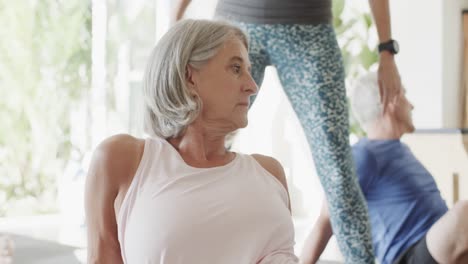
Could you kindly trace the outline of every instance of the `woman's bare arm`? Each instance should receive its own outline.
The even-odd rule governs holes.
[[[329,240],[333,234],[332,227],[330,222],[330,218],[326,201],[324,200],[319,218],[313,228],[306,240],[301,254],[301,264],[311,264],[316,263],[328,244]]]
[[[173,22],[176,22],[182,19],[187,8],[191,1],[192,0],[177,0],[176,3],[174,13],[173,11],[174,15]]]
[[[117,232],[116,209],[119,209],[122,198],[125,194],[139,164],[144,146],[144,141],[132,137],[127,135],[118,135],[110,138],[101,143],[95,151],[93,157],[87,176],[85,190],[85,207],[87,227],[88,249],[88,263],[123,263]]]

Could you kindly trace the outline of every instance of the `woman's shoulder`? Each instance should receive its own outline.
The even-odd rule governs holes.
[[[287,184],[285,175],[284,170],[280,162],[279,161],[272,157],[259,154],[252,154],[251,156],[267,171],[273,176],[279,180],[283,186],[287,189]]]
[[[135,158],[134,154],[140,153],[140,155],[135,155],[140,157],[144,149],[145,140],[143,139],[137,138],[127,134],[119,134],[110,137],[101,142],[97,147],[95,151],[95,154],[97,158],[103,159],[103,161],[111,161],[111,164],[132,163],[132,156]]]
[[[101,177],[105,177],[106,182],[118,185],[123,184],[128,184],[135,173],[138,167],[143,154],[145,143],[144,139],[137,138],[127,134],[120,134],[109,137],[99,144],[94,152],[92,161],[91,168],[96,171],[96,176]]]
[[[145,140],[144,139],[138,138],[128,134],[119,134],[108,137],[104,140],[98,145],[97,149],[104,150],[129,150],[140,147],[143,148]]]

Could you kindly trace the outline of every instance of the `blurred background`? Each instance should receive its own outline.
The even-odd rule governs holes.
[[[0,238],[0,248],[14,248],[13,263],[85,263],[86,245],[83,199],[84,184],[92,151],[100,141],[113,134],[128,133],[143,138],[140,102],[142,76],[151,48],[171,25],[170,16],[175,1],[167,0],[42,0],[0,0],[0,113]],[[468,0],[447,1],[393,0],[391,4],[393,37],[400,42],[401,52],[396,58],[408,96],[415,106],[413,116],[417,132],[403,138],[433,174],[448,204],[468,197],[468,161],[465,146],[467,111],[465,78],[468,66],[463,10],[468,7]],[[260,95],[249,112],[249,126],[240,132],[233,145],[234,150],[247,153],[259,153],[276,157],[285,167],[291,195],[298,253],[305,236],[318,215],[323,194],[304,134],[279,82],[274,68],[268,68]],[[348,88],[357,75],[377,68],[377,35],[366,1],[333,0],[334,24],[345,61]],[[217,0],[193,0],[186,13],[187,18],[212,18]],[[322,258],[341,261],[336,242],[332,241]],[[364,134],[351,115],[351,144]]]

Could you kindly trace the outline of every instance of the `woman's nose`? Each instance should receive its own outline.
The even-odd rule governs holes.
[[[249,73],[247,82],[245,86],[247,91],[251,92],[253,94],[257,94],[259,88],[255,81],[251,75],[250,73]]]

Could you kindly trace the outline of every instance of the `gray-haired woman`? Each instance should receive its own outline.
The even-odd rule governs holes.
[[[144,83],[145,117],[145,128],[150,137],[146,139],[140,139],[127,135],[114,136],[102,142],[95,152],[86,185],[86,213],[88,228],[88,259],[89,263],[254,263],[297,263],[299,259],[293,254],[294,230],[290,214],[288,193],[284,173],[280,164],[272,158],[260,155],[246,155],[227,151],[224,146],[226,135],[247,125],[249,98],[257,92],[257,86],[251,76],[247,38],[238,28],[224,23],[199,20],[188,20],[178,23],[161,39],[151,55]]]

